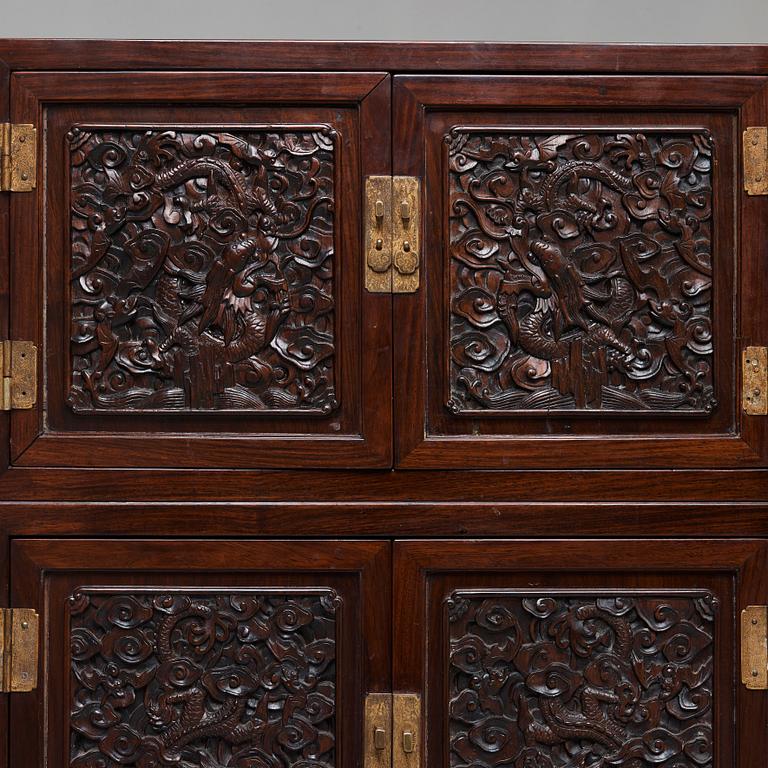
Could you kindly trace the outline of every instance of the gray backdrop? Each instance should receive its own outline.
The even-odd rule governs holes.
[[[75,0],[0,0],[0,37],[53,37],[301,39],[437,40],[663,42],[768,42],[768,0],[507,0]]]

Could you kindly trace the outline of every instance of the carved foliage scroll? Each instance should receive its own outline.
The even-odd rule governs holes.
[[[485,595],[454,593],[446,603],[449,631],[449,719],[451,768],[498,768],[571,768],[575,766],[613,766],[629,768],[706,768],[712,766],[714,619],[718,600],[713,596],[570,596],[551,594]]]
[[[446,137],[449,219],[450,285],[450,408],[455,413],[480,410],[565,411],[589,409],[607,411],[711,412],[715,408],[713,362],[712,289],[712,140],[705,132],[607,132],[551,134],[456,128]]]
[[[69,404],[76,412],[161,410],[289,410],[330,412],[337,407],[334,385],[334,193],[335,133],[329,128],[272,128],[223,131],[207,130],[73,129],[68,136],[71,180],[71,333],[72,375]]]
[[[81,590],[70,598],[71,696],[70,767],[97,768],[177,766],[181,768],[329,768],[335,765],[336,693],[336,616],[341,600],[332,590],[295,595],[251,592],[212,595],[177,592],[106,594]]]

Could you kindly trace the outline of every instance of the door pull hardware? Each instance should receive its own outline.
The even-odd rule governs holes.
[[[0,692],[9,693],[26,692],[34,690],[37,686],[39,639],[39,623],[38,614],[33,609],[0,609]]]
[[[747,346],[742,353],[742,406],[745,413],[751,415],[768,415],[768,347]]]
[[[37,348],[33,343],[24,341],[1,341],[0,346],[0,360],[2,368],[2,388],[0,392],[0,410],[25,409],[33,408],[37,399]]]
[[[390,693],[371,693],[366,696],[365,705],[365,711],[364,768],[391,768],[392,748],[392,697]]]
[[[394,768],[420,768],[421,762],[421,699],[418,694],[396,693],[393,696],[393,732],[395,736],[393,763]]]
[[[0,123],[0,191],[17,192],[27,192],[35,189],[37,181],[36,177],[37,149],[37,130],[32,124],[22,124]]]
[[[418,178],[403,176],[368,176],[365,183],[366,210],[365,215],[365,287],[371,293],[414,293],[419,287],[420,241],[420,183]]]
[[[749,606],[741,611],[741,679],[746,688],[754,690],[768,690],[768,606]]]

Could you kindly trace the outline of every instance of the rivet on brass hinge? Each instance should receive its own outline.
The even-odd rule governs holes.
[[[365,194],[366,198],[365,217],[365,284],[367,291],[375,293],[414,293],[419,286],[421,206],[419,178],[403,176],[370,176],[366,178]]]
[[[37,180],[36,166],[37,162],[37,132],[35,126],[28,124],[20,124],[0,123],[0,191],[25,192],[35,189]]]
[[[741,612],[741,676],[742,682],[748,689],[761,690],[768,690],[768,606],[749,606]]]
[[[420,768],[422,748],[421,743],[422,726],[421,719],[421,699],[418,694],[402,693],[394,693],[393,698],[393,723],[394,745],[393,764],[394,768]]]
[[[36,689],[38,674],[39,621],[37,612],[31,609],[0,609],[0,691],[7,693],[27,692]]]
[[[364,768],[391,768],[392,743],[391,739],[392,727],[392,697],[390,693],[370,693],[366,696],[365,707]]]
[[[751,415],[768,415],[768,347],[749,346],[744,349],[742,355],[742,405],[745,413]]]

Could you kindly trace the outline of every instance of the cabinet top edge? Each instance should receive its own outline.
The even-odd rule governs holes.
[[[768,44],[547,43],[415,41],[189,40],[33,39],[0,39],[0,64],[11,70],[124,70],[333,70],[386,71],[394,73],[423,72],[555,73],[768,74]]]

